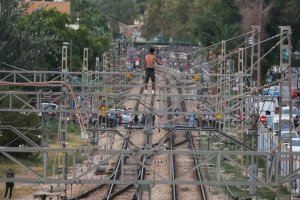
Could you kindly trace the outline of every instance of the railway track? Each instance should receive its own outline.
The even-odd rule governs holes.
[[[189,149],[194,151],[195,149],[194,141],[193,136],[191,131],[186,131],[186,139],[187,139],[189,144],[188,145]],[[208,193],[207,189],[205,185],[199,185],[200,199],[203,200],[208,200]],[[196,176],[198,181],[203,181],[204,179],[204,177],[199,167],[198,167],[194,170],[196,170]],[[197,158],[195,154],[193,154],[192,157],[194,164],[194,166],[198,166],[199,164],[198,158]],[[186,103],[183,101],[181,101],[181,105],[182,111],[186,112],[187,111],[186,107]],[[182,89],[180,88],[178,88],[179,94],[182,94]]]
[[[124,199],[124,196],[130,199],[140,199],[141,197],[140,198],[141,192],[140,194],[137,188],[137,190],[133,189],[135,185],[133,184],[129,184],[131,185],[124,186],[120,188],[116,188],[110,187],[110,190],[109,190],[105,199],[108,200],[112,199],[116,199],[120,196],[122,195],[122,199]],[[137,179],[140,180],[144,180],[145,178],[146,168],[145,170],[146,162],[150,156],[148,155],[142,155],[140,159],[141,165],[139,169],[138,170]],[[146,140],[143,144],[144,148],[150,147],[150,139],[151,135],[147,130],[146,135]],[[150,104],[151,109],[149,112],[151,113],[154,103],[155,95],[151,95]],[[128,160],[133,158],[129,158],[127,159],[125,164],[126,164],[130,166],[130,163],[134,163],[137,161],[133,160]],[[126,179],[128,178],[132,178],[132,175],[136,175],[128,173],[124,178]],[[138,100],[138,102],[135,107],[135,111],[137,111],[140,100]],[[148,125],[145,124],[146,128],[148,126],[152,126],[152,124],[148,124]],[[149,122],[147,123],[152,123],[152,121],[150,120],[145,120]],[[127,170],[135,170],[131,168]],[[142,93],[142,89],[141,88],[140,94]],[[147,116],[151,118],[151,115]],[[133,195],[130,194],[134,193],[133,194]],[[127,195],[124,194],[126,193]]]
[[[134,184],[127,185],[107,184],[102,184],[88,190],[69,200],[83,199],[81,198],[92,199],[101,199],[105,200],[114,199],[141,199],[143,194],[136,189]],[[141,164],[137,171],[135,167],[131,164],[136,162],[136,160],[119,155],[112,173],[108,178],[112,180],[118,180],[121,175],[123,179],[128,179],[136,177],[140,180],[146,179],[146,171],[145,167],[150,157],[149,155],[142,155],[139,159]],[[173,184],[171,187],[172,195],[172,199],[195,199],[208,200],[206,188],[202,185],[198,186],[189,186],[183,187],[180,185]],[[181,169],[188,162],[190,167],[193,167],[199,164],[199,162],[195,155],[191,156],[183,155],[174,155],[169,158],[170,167],[168,172],[171,173],[173,181],[176,179],[185,171]],[[171,150],[178,148],[194,150],[194,143],[192,133],[191,131],[185,131],[184,134],[173,134],[169,141],[169,146]],[[199,168],[196,169],[191,176],[185,178],[191,179],[203,180],[203,176]],[[152,148],[153,144],[150,144],[150,131],[146,131],[146,137],[142,148]],[[152,117],[152,110],[154,106],[155,95],[151,95],[150,100],[150,104],[151,104],[148,117]],[[138,99],[133,110],[138,111],[140,102],[142,100]],[[127,139],[122,142],[122,149],[126,149],[128,145]],[[186,111],[185,102],[182,101],[180,106],[182,111]],[[174,92],[182,93],[181,88],[173,88]],[[171,98],[169,96],[167,100],[168,108],[172,103]],[[132,130],[129,130],[126,137],[132,137]],[[142,87],[140,90],[140,95],[142,92]],[[169,115],[169,120],[173,115]],[[152,123],[152,119],[147,122]],[[149,124],[150,129],[153,124]],[[120,166],[124,166],[123,170]],[[191,196],[192,193],[195,196]]]
[[[172,200],[183,199],[193,199],[208,200],[208,195],[206,187],[204,185],[183,187],[175,184],[171,185],[172,191]],[[186,172],[184,169],[187,164],[192,167],[197,166],[199,162],[195,154],[191,156],[181,155],[176,155],[176,157],[173,153],[170,157],[170,163],[173,163],[170,166],[170,174],[172,179],[174,180]],[[185,131],[184,134],[172,134],[169,141],[170,150],[173,150],[177,148],[195,150],[193,136],[191,131]],[[192,174],[186,174],[184,178],[193,178],[199,181],[205,180],[203,176],[199,167],[198,166]],[[180,109],[185,112],[187,111],[185,102],[181,101],[180,105]],[[182,95],[182,89],[177,87],[177,92]],[[169,107],[172,103],[170,98],[167,101]],[[169,120],[173,117],[169,114],[168,118]],[[200,187],[195,189],[190,187]]]
[[[170,154],[169,161],[170,165],[169,170],[170,175],[172,180],[175,180],[176,176],[175,173],[175,156],[173,153],[171,156]],[[177,188],[176,184],[172,184],[171,187],[172,195],[171,195],[172,200],[176,200],[178,195]],[[170,150],[174,151],[174,138],[173,134],[170,138],[169,143]],[[172,104],[171,99],[170,97],[167,97],[167,106],[170,106]],[[172,115],[168,115],[168,120],[170,120],[174,117]],[[166,78],[166,82],[167,86],[169,84],[169,80],[167,79]],[[167,91],[170,92],[172,91]]]
[[[85,198],[94,199],[111,199],[115,197],[132,188],[133,184],[122,188],[116,191],[116,185],[114,184],[101,184],[87,190],[73,197],[68,199],[69,200],[77,200]],[[121,165],[123,160],[122,155],[119,155],[113,171],[111,175],[107,177],[111,180],[115,180],[120,177],[121,169]],[[128,146],[128,140],[124,139],[121,149],[126,149]],[[139,107],[140,101],[141,100],[137,100],[134,110],[137,111]],[[125,136],[125,138],[129,138],[131,134],[131,130],[129,128],[128,131]],[[143,93],[143,88],[140,88],[139,94]],[[103,190],[107,190],[105,197],[104,195],[102,194],[106,192]],[[96,197],[91,197],[94,196]]]
[[[128,185],[124,186],[112,184],[109,187],[108,191],[104,199],[108,200],[113,199],[118,199],[118,197],[122,195],[122,198],[127,197],[125,198],[134,199],[139,199],[141,194],[138,190],[134,192],[135,189],[133,189],[135,185],[133,184]],[[124,159],[124,165],[122,166],[126,166],[128,167],[126,170],[126,174],[122,174],[124,179],[129,179],[136,176],[135,175],[136,172],[134,168],[130,163],[135,163],[135,161],[131,158],[128,158]],[[146,170],[144,166],[146,165],[146,161],[148,160],[149,156],[147,155],[142,155],[140,159],[141,165],[137,172],[137,180],[141,180],[145,179]],[[143,145],[145,148],[150,147],[150,140],[151,135],[147,130],[146,135],[146,140],[144,144]],[[154,103],[155,95],[151,95],[151,101],[150,103],[151,107],[150,114],[152,110],[154,105]],[[119,166],[118,169],[115,174],[114,180],[118,178],[119,178],[121,171]],[[140,101],[139,99],[135,107],[135,111],[137,111],[139,106]],[[146,121],[148,121],[148,123],[152,123],[151,119]],[[140,94],[141,94],[143,90],[141,87]],[[145,126],[152,126],[152,124],[149,124]],[[153,117],[150,115],[148,115],[148,117]],[[119,162],[121,162],[120,159]],[[117,165],[120,166],[122,165]]]

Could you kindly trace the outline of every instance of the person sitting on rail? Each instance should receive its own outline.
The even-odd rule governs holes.
[[[144,64],[145,68],[145,87],[144,89],[146,94],[147,87],[149,80],[149,78],[151,78],[152,84],[152,94],[154,94],[155,88],[155,65],[157,61],[157,58],[155,54],[154,53],[155,50],[152,46],[149,50],[149,54],[146,55],[145,58]]]

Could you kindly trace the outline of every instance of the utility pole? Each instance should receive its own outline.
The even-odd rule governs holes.
[[[84,48],[83,57],[83,71],[88,71],[88,48]]]
[[[96,61],[95,70],[96,72],[100,72],[100,61],[99,57],[96,57]]]
[[[224,107],[225,98],[224,98],[227,94],[226,89],[226,79],[224,75],[226,74],[226,41],[222,41],[221,46],[221,55],[220,60],[221,58],[219,72],[219,92],[222,94],[223,98],[220,98],[218,103],[219,105],[218,111],[221,115],[223,113]],[[221,123],[218,123],[218,127],[216,128],[220,129],[222,128]],[[224,123],[224,118],[223,118],[219,121],[223,120],[223,125]]]
[[[61,143],[61,149],[65,149],[67,145],[67,112],[62,112],[60,113],[59,122],[59,127],[58,125],[59,131],[59,135]],[[68,47],[64,42],[62,49],[62,65],[61,69],[63,73],[62,80],[62,81],[67,82],[68,82],[67,74],[68,70]],[[59,160],[61,156],[62,162],[61,168],[62,176],[62,177],[65,181],[67,178],[67,153],[63,153],[59,156]],[[63,93],[61,101],[60,108],[66,111],[67,104],[66,97],[67,88],[64,86],[62,86],[61,89]],[[65,189],[65,197],[67,196],[66,191]]]
[[[239,83],[238,87],[239,95],[243,95],[244,91],[243,86],[244,88],[244,78],[243,78],[245,63],[245,56],[244,52],[247,50],[243,48],[239,48],[238,51],[238,74],[240,74],[239,79]],[[240,99],[241,105],[240,103],[240,107],[239,111],[241,115],[242,114],[244,113],[244,105],[242,99]],[[242,125],[242,131],[241,131],[243,134],[243,127]],[[243,122],[242,123],[243,125]]]
[[[255,89],[261,86],[261,72],[260,74],[261,68],[260,64],[261,56],[261,44],[260,46],[261,40],[261,35],[260,37],[261,31],[261,26],[257,25],[256,26],[252,26],[252,32],[251,53],[251,71],[252,81],[249,86]],[[254,128],[252,140],[252,147],[255,148],[254,143],[258,144],[258,131],[257,126],[259,115],[259,97],[256,97],[258,98],[254,100],[257,106],[255,107],[255,111],[253,114],[253,120]],[[253,164],[253,160],[252,158],[252,162]]]
[[[238,95],[241,95],[242,97],[243,93],[244,89],[243,90],[244,85],[244,81],[243,77],[244,71],[245,57],[244,52],[247,50],[243,48],[239,48],[238,51],[238,69],[237,73],[239,74],[238,79]],[[237,115],[241,118],[240,116],[244,116],[245,111],[244,110],[244,105],[243,100],[241,97],[239,100],[240,103],[239,108],[239,115]],[[243,141],[244,135],[244,122],[241,120],[241,127],[239,131],[238,133],[237,131],[237,135],[239,135],[240,140]],[[241,157],[241,165],[243,165],[243,157]],[[242,150],[244,150],[243,147],[242,148],[241,146]]]
[[[252,26],[252,35],[251,58],[251,70],[252,78],[254,82],[250,85],[253,87],[259,87],[261,84],[261,75],[260,71],[261,71],[260,65],[261,49],[260,51],[261,45],[260,47],[261,38],[260,33],[261,35],[261,27],[256,25],[257,26]]]
[[[82,93],[81,98],[82,96],[82,101],[84,102],[84,106],[88,107],[89,109],[92,105],[90,104],[92,104],[90,100],[90,96],[89,94],[91,93],[89,85],[90,85],[89,82],[90,79],[89,74],[89,70],[88,61],[89,63],[88,57],[88,53],[89,49],[88,48],[84,48],[83,55],[82,76]],[[85,114],[85,119],[83,120],[88,120],[89,122],[90,112],[86,113]],[[87,139],[88,135],[84,135],[87,133],[82,133],[81,137]],[[89,124],[88,121],[87,124]]]
[[[279,71],[280,69],[281,78],[285,78],[285,80],[281,80],[280,83],[280,90],[279,113],[279,124],[278,143],[281,143],[283,140],[281,133],[282,127],[282,106],[285,105],[289,105],[289,123],[289,137],[289,151],[291,154],[292,150],[292,135],[293,130],[292,123],[293,123],[292,114],[293,107],[291,97],[291,73],[292,75],[291,66],[291,56],[292,52],[291,39],[291,27],[289,26],[280,26],[280,61],[280,66]],[[289,173],[290,175],[293,171],[293,157],[294,156],[290,155],[289,169]],[[278,174],[279,178],[281,174],[281,162],[279,161],[278,171],[279,175]],[[284,89],[289,91],[288,92],[288,97],[284,96]],[[284,76],[284,70],[288,68],[288,74]],[[281,146],[279,146],[279,150],[277,151],[281,151]],[[292,182],[290,182],[290,186],[292,189]]]
[[[63,43],[62,52],[62,62],[61,69],[63,72],[67,72],[68,70],[68,48],[67,43]]]

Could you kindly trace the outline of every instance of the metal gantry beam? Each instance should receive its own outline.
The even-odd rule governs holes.
[[[27,178],[19,177],[14,179],[0,178],[0,181],[13,181],[25,183],[51,184],[55,183],[70,184],[133,184],[143,186],[147,186],[155,184],[174,184],[223,186],[228,185],[234,186],[239,185],[249,186],[247,174],[254,174],[249,170],[244,170],[243,165],[236,163],[242,175],[239,180],[222,177],[222,164],[227,161],[222,158],[236,162],[236,158],[243,157],[262,159],[265,164],[262,175],[254,177],[258,180],[257,186],[278,186],[284,182],[288,182],[297,178],[295,171],[291,170],[287,176],[281,176],[279,168],[281,161],[290,160],[295,156],[300,156],[298,152],[282,152],[274,150],[267,152],[256,151],[255,146],[250,147],[237,138],[237,133],[246,134],[248,115],[241,121],[242,125],[233,125],[231,116],[240,113],[250,112],[254,110],[258,114],[257,102],[265,98],[253,93],[247,85],[247,80],[252,84],[248,85],[261,89],[260,61],[262,57],[260,50],[260,30],[259,26],[254,26],[251,41],[251,46],[245,45],[245,48],[233,49],[231,53],[227,41],[221,41],[220,58],[208,61],[210,70],[203,65],[206,60],[202,57],[200,62],[194,62],[201,65],[195,67],[199,73],[203,73],[202,79],[195,80],[193,74],[188,72],[179,73],[170,66],[158,68],[156,73],[158,77],[180,80],[175,83],[170,83],[158,85],[160,92],[155,95],[159,102],[159,108],[142,99],[144,95],[133,91],[144,85],[142,80],[144,74],[142,70],[132,71],[121,70],[114,73],[108,64],[109,51],[103,58],[103,71],[100,70],[99,58],[96,59],[96,72],[88,69],[88,48],[84,49],[82,72],[69,72],[67,62],[67,46],[63,47],[62,58],[62,71],[32,71],[0,70],[0,86],[29,87],[39,86],[39,88],[33,91],[8,90],[0,91],[0,103],[7,102],[0,105],[0,112],[19,112],[23,114],[33,113],[40,114],[46,114],[50,111],[41,107],[41,103],[46,102],[51,103],[55,99],[60,108],[50,110],[59,114],[59,127],[61,148],[48,148],[45,144],[41,147],[32,143],[33,148],[7,147],[0,147],[0,152],[8,157],[9,153],[37,153],[43,155],[43,161],[44,171],[42,175],[34,171],[30,171],[40,177]],[[245,148],[239,151],[191,150],[165,150],[162,144],[176,131],[187,130],[187,127],[174,128],[166,137],[162,137],[159,144],[148,144],[148,148],[143,149],[116,130],[101,126],[99,119],[99,106],[104,105],[107,109],[123,106],[124,101],[137,101],[145,107],[144,111],[133,110],[125,112],[132,114],[167,115],[179,115],[183,118],[188,115],[190,111],[178,111],[173,110],[180,104],[186,102],[192,105],[190,109],[200,104],[202,108],[213,111],[209,114],[200,114],[204,118],[208,115],[216,121],[216,114],[221,116],[219,127],[209,128],[203,126],[195,127],[190,127],[190,131],[212,133],[223,139],[229,140]],[[134,158],[138,155],[193,155],[198,158],[209,158],[209,162],[214,166],[211,177],[204,181],[177,179],[162,176],[159,169],[150,169],[143,163],[137,161],[131,164],[135,166],[141,166],[151,173],[157,174],[156,179],[150,180],[130,180],[122,177],[112,180],[106,177],[87,179],[86,175],[93,172],[97,165],[93,165],[81,173],[72,176],[67,174],[67,154],[73,154],[73,168],[76,168],[76,161],[79,154],[93,152],[107,156],[107,161],[112,160],[117,154]],[[77,148],[70,148],[66,147],[68,117],[73,114],[88,117],[94,114],[98,117],[96,125],[85,124],[85,139],[89,138],[92,132],[102,132],[115,131],[119,137],[131,144],[128,149],[103,149],[95,147]],[[47,159],[49,153],[56,153],[63,155],[62,170],[62,177],[50,177],[47,173]],[[291,55],[290,46],[290,29],[282,26],[281,43],[281,66],[290,66],[290,61],[285,62],[285,49],[289,49],[287,55],[289,59]],[[166,106],[164,102],[171,98],[178,99],[173,105]],[[183,94],[171,94],[172,88],[179,88],[183,90]],[[247,62],[247,51],[251,47],[251,66]],[[189,169],[186,173],[203,166],[199,164]],[[30,143],[30,139],[18,132],[19,136]],[[249,44],[250,39],[246,37],[242,44]],[[156,126],[151,125],[147,127],[149,133]],[[78,107],[71,106],[72,97]],[[215,88],[219,89],[217,93],[212,92]],[[48,91],[50,87],[57,92]],[[238,83],[237,90],[232,88]],[[219,67],[220,71],[211,71]],[[288,44],[283,43],[288,37]],[[205,95],[201,90],[207,90]],[[254,151],[243,151],[245,149]],[[169,167],[174,169],[175,165]],[[22,166],[22,163],[15,161]],[[18,102],[18,107],[14,102]],[[238,62],[234,63],[235,58]]]
[[[194,155],[197,157],[210,157],[211,163],[215,162],[215,166],[221,166],[224,161],[221,159],[214,159],[217,161],[213,161],[213,157],[218,158],[225,158],[232,159],[236,156],[256,156],[264,159],[268,166],[272,166],[273,170],[270,170],[275,172],[275,167],[278,166],[279,162],[291,156],[300,156],[300,152],[272,152],[238,151],[196,150],[167,150],[143,149],[137,150],[125,149],[111,150],[95,148],[91,149],[85,148],[67,148],[63,149],[59,148],[48,148],[38,147],[18,149],[11,147],[7,147],[5,148],[0,148],[0,152],[6,154],[9,152],[14,152],[49,153],[58,152],[71,154],[75,152],[84,152],[97,150],[100,154],[109,154],[107,161],[114,158],[117,155],[121,154],[125,156],[132,157],[147,155]],[[122,184],[137,184],[146,185],[150,183],[153,184],[185,184],[189,185],[192,184],[199,185],[203,184],[219,186],[227,184],[233,186],[237,184],[246,185],[248,184],[244,176],[239,180],[233,180],[228,178],[223,181],[218,177],[222,172],[222,167],[217,167],[215,172],[216,176],[211,176],[209,180],[203,181],[187,180],[180,178],[173,180],[169,179],[169,177],[160,175],[160,169],[152,169],[152,172],[157,174],[157,179],[151,180],[137,180],[127,179],[123,177],[113,180],[96,177],[93,179],[86,179],[82,176],[78,175],[75,179],[69,176],[63,179],[59,178],[47,177],[48,178],[43,177],[33,170],[30,171],[39,176],[39,180],[33,177],[29,178],[23,178],[19,175],[16,179],[1,178],[0,181],[12,181],[24,183],[29,183],[50,184],[57,183],[74,184],[78,183],[87,184],[101,184],[105,183]],[[271,179],[267,180],[266,176],[262,176],[265,178],[257,177],[258,181],[258,186],[277,186],[281,184],[285,181],[290,181],[294,176],[290,176],[287,178],[283,176],[279,176],[278,180]],[[194,167],[186,170],[186,173],[195,169]],[[271,155],[279,159],[270,160]],[[241,172],[245,170],[243,167],[240,167]],[[139,165],[138,160],[137,163],[131,163],[134,165]],[[87,174],[87,171],[82,173]]]

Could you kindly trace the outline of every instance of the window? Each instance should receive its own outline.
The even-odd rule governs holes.
[[[289,130],[289,126],[290,124],[292,128],[293,127],[292,122],[282,120],[282,124],[281,129],[283,131],[288,131]],[[278,131],[279,129],[279,123],[277,122],[273,124],[273,129],[274,131]]]
[[[300,140],[292,140],[292,146],[300,146]]]

